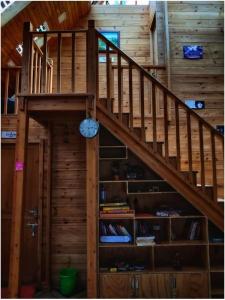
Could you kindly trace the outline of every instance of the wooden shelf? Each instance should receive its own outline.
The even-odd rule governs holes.
[[[99,183],[124,183],[122,182],[129,183],[136,183],[140,182],[138,183],[145,182],[166,182],[165,180],[157,179],[159,180],[143,179],[144,180],[140,179],[131,180],[127,179],[122,179],[120,180],[100,180]]]
[[[212,246],[219,246],[224,247],[224,243],[220,242],[222,243],[215,243],[209,242],[209,245]]]
[[[175,245],[173,246],[180,245],[178,246],[183,245],[207,245],[209,244],[205,241],[199,240],[184,240],[180,241],[171,241],[169,245],[172,245],[170,246]]]
[[[180,270],[177,270],[171,267],[157,267],[152,271],[154,272],[158,272],[163,273],[161,272],[170,273],[190,273],[203,272],[207,272],[209,271],[205,268],[193,267],[184,267]]]
[[[223,273],[224,272],[224,268],[221,266],[217,266],[219,267],[212,267],[210,268],[210,272],[215,273],[221,273],[222,272]]]
[[[218,295],[224,295],[224,289],[222,288],[212,288],[211,291],[211,295],[217,296]]]
[[[99,148],[123,148],[127,149],[127,147],[123,145],[110,145],[102,146],[104,145],[101,146],[100,144]]]
[[[174,191],[164,191],[162,192],[129,192],[126,194],[131,195],[147,195],[162,194],[179,194],[178,192]]]
[[[151,245],[139,246],[135,244],[121,243],[99,243],[99,246],[102,247],[131,247],[135,248],[150,247],[166,247],[183,246],[206,246],[208,245],[207,242],[195,241],[179,241],[175,242],[169,241],[168,242],[156,243]]]
[[[125,243],[99,243],[99,247],[110,247],[108,248],[113,247],[136,247],[136,246],[135,244]]]

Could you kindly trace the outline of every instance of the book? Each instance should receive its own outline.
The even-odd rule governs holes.
[[[197,221],[192,221],[191,223],[189,232],[188,237],[189,240],[195,240],[199,234],[199,222]]]
[[[130,236],[129,232],[128,232],[124,226],[119,225],[120,229],[123,234],[123,235],[128,236]]]
[[[127,206],[127,202],[116,202],[114,203],[100,203],[100,207],[108,207],[111,206],[109,207],[123,206]]]
[[[114,235],[118,235],[113,225],[111,224],[108,225],[108,226],[110,233],[110,234]]]
[[[125,210],[117,209],[119,210],[114,210],[100,211],[100,215],[115,214],[133,214],[134,216],[135,212],[135,211],[130,209],[126,210]]]
[[[128,214],[100,214],[100,218],[103,219],[111,219],[126,218],[133,218],[134,216],[134,214],[130,214],[126,213]]]
[[[115,210],[119,210],[118,209],[118,207],[103,207],[103,211],[110,211],[111,209],[111,211]],[[119,207],[120,210],[128,210],[131,208],[128,206],[121,206],[123,207]]]

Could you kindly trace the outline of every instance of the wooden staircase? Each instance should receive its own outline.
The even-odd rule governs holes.
[[[97,69],[96,76],[97,88],[96,93],[97,97],[96,102],[96,115],[101,124],[107,128],[114,135],[130,148],[142,161],[162,177],[182,195],[221,229],[223,230],[223,223],[224,219],[223,208],[223,203],[218,202],[218,191],[219,187],[217,169],[217,157],[221,155],[223,151],[223,136],[217,132],[214,128],[190,109],[177,97],[169,90],[129,57],[97,31],[95,45],[98,45],[98,39],[105,43],[105,51],[99,51],[97,57],[102,54],[106,56],[106,80],[103,85],[100,79],[101,70]],[[206,179],[206,166],[207,162],[204,143],[208,139],[210,143],[211,167],[211,180],[209,185]],[[194,143],[198,143],[199,153],[199,160],[200,170],[194,170],[192,149]],[[185,138],[185,151],[187,154],[187,170],[182,169],[182,155],[181,134],[182,136],[182,142]],[[116,57],[117,71],[116,85],[111,70],[112,65],[111,59],[112,56]],[[163,123],[163,139],[158,139],[157,128],[157,124],[160,116]],[[147,99],[145,91],[150,88],[151,115],[146,113]],[[140,119],[140,126],[134,126],[134,119]],[[99,95],[104,88],[106,92],[106,97],[99,97]],[[122,63],[128,70],[124,77]],[[125,107],[124,95],[128,95],[127,104]],[[150,117],[151,121],[150,126],[146,126],[147,121]],[[150,141],[146,130],[151,132],[151,140]],[[175,144],[176,153],[171,154]],[[137,85],[138,80],[138,87],[135,92],[134,86]],[[160,109],[157,110],[158,103],[160,101]],[[197,176],[199,175],[199,183],[197,186]],[[136,112],[138,106],[140,112]],[[98,60],[95,65],[98,66]],[[181,119],[184,120],[182,125]]]

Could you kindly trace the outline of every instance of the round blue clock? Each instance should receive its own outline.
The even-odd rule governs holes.
[[[86,138],[93,138],[98,134],[99,130],[99,123],[95,120],[91,118],[86,118],[80,123],[79,130],[81,135]]]

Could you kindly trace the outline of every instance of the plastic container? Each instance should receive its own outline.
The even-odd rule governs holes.
[[[77,283],[77,276],[78,272],[76,269],[72,268],[65,268],[60,271],[60,290],[61,294],[67,296],[71,296],[75,291]]]
[[[129,243],[131,241],[131,237],[129,236],[100,236],[100,242],[105,243]]]
[[[29,284],[31,285],[22,285],[20,289],[20,298],[25,299],[30,299],[34,298],[36,289],[36,286],[33,284]]]

